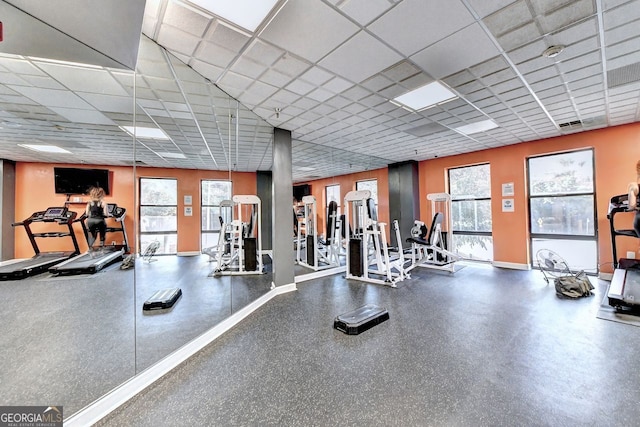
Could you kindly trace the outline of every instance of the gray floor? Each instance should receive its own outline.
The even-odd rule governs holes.
[[[213,267],[206,256],[190,257],[156,257],[154,262],[148,263],[138,259],[135,270],[119,270],[119,263],[96,273],[55,277],[47,273],[23,279],[0,282],[0,291],[5,303],[0,311],[0,405],[63,405],[65,417],[69,416],[215,325],[236,311],[270,290],[271,274],[246,277],[229,276],[208,277]],[[172,309],[147,312],[142,311],[142,303],[157,290],[179,286],[184,294]]]
[[[608,283],[598,281],[594,297],[577,300],[560,300],[538,272],[515,271],[469,266],[452,275],[422,269],[413,271],[411,280],[401,282],[398,289],[345,280],[338,276],[298,284],[299,291],[277,297],[225,335],[99,423],[103,426],[165,426],[188,425],[231,426],[325,426],[331,425],[466,426],[627,426],[640,424],[640,375],[636,366],[640,349],[640,327],[595,318]],[[331,328],[335,316],[367,303],[380,304],[388,309],[391,319],[357,336],[348,336]]]

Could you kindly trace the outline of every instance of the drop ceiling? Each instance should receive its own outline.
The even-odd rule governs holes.
[[[104,164],[132,164],[132,159],[150,166],[208,169],[263,170],[271,168],[271,126],[291,130],[293,138],[293,179],[299,181],[377,168],[396,162],[440,157],[640,121],[640,0],[449,0],[281,0],[253,33],[184,0],[121,1],[100,16],[121,20],[122,8],[132,8],[143,16],[138,23],[142,36],[132,37],[131,25],[124,25],[119,44],[109,44],[83,32],[78,18],[28,10],[30,2],[13,0],[1,5],[15,15],[22,13],[34,23],[46,23],[47,32],[70,37],[69,46],[85,46],[85,60],[98,68],[76,69],[39,59],[44,55],[4,50],[9,31],[0,45],[0,79],[0,146],[5,158],[23,161],[43,160],[43,155],[17,147],[17,143],[58,143],[73,152],[73,160]],[[421,111],[406,110],[389,101],[393,98],[437,80],[448,86],[458,98]],[[170,137],[169,141],[139,140],[134,151],[131,139],[118,126],[132,123],[134,85],[136,93],[136,119],[140,126],[161,126]],[[455,129],[490,119],[499,127],[466,136]],[[133,51],[137,52],[137,83],[126,69]],[[558,56],[544,58],[541,53],[550,46],[565,46]],[[68,60],[68,49],[50,49],[49,57]],[[166,152],[184,154],[184,159],[161,157]],[[48,161],[65,161],[57,155],[48,155]]]

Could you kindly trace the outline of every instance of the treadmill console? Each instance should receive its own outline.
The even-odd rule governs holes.
[[[67,214],[67,208],[65,207],[49,207],[43,214],[43,220],[45,220],[66,219],[67,217],[66,212]]]
[[[108,216],[113,217],[117,220],[120,220],[124,215],[127,209],[120,207],[113,203],[108,203],[107,208]]]

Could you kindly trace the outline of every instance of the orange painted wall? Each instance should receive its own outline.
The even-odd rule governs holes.
[[[16,163],[16,190],[15,221],[20,221],[26,219],[34,212],[44,210],[49,207],[64,206],[66,199],[65,195],[54,193],[54,167],[83,167],[79,165],[38,163]],[[127,215],[125,219],[125,227],[130,245],[134,242],[133,214],[134,210],[133,173],[131,167],[103,166],[91,166],[91,168],[110,169],[110,195],[105,197],[105,201],[115,203],[127,209]],[[23,227],[15,227],[15,258],[27,258],[33,256],[33,250],[26,233]],[[41,251],[52,251],[73,250],[73,245],[70,238],[42,238],[36,240]],[[63,227],[58,226],[47,223],[39,223],[31,225],[34,232],[49,230],[54,231],[66,231]],[[87,243],[82,231],[80,224],[73,224],[75,232],[81,251],[86,251]],[[68,209],[77,212],[79,218],[85,208],[85,203],[70,203]],[[107,234],[107,240],[112,237]]]
[[[229,179],[229,173],[224,171],[211,171],[178,169],[144,168],[137,167],[136,172],[137,177],[174,178],[178,180],[178,252],[194,252],[200,250],[200,180],[205,179]],[[66,199],[65,195],[54,194],[54,167],[84,167],[80,165],[37,163],[16,163],[16,197],[15,220],[20,221],[30,216],[33,212],[42,210],[52,206],[63,206]],[[134,247],[135,241],[134,220],[138,215],[134,185],[134,173],[132,167],[104,166],[94,166],[90,167],[110,169],[111,194],[104,199],[127,208],[127,215],[125,222],[129,244]],[[233,194],[257,194],[256,173],[241,173],[235,172],[231,175]],[[33,250],[22,226],[15,229],[15,258],[24,258],[33,256]],[[70,239],[47,238],[37,240],[41,251],[72,250],[72,244]],[[184,216],[184,195],[192,195],[193,216],[189,217]],[[81,251],[87,250],[87,244],[80,227],[77,223],[74,227]],[[72,204],[68,207],[80,215],[85,207],[84,203]],[[33,227],[35,232],[47,229],[58,230],[55,226],[37,224]],[[43,229],[35,229],[36,225]],[[108,243],[111,236],[107,236]]]
[[[229,180],[229,171],[214,171],[179,169],[145,168],[138,167],[135,172],[139,178],[175,178],[178,182],[178,233],[177,252],[200,252],[200,237],[201,223],[200,186],[201,180]],[[233,195],[256,194],[257,190],[256,173],[233,172],[231,176],[232,186]],[[184,216],[184,195],[192,195],[193,216]]]
[[[319,225],[318,229],[319,233],[324,233],[326,221],[325,209],[327,205],[325,187],[331,185],[340,185],[341,199],[341,213],[344,213],[343,205],[345,195],[350,191],[355,190],[357,181],[376,179],[378,187],[378,217],[380,221],[387,224],[387,240],[389,237],[389,205],[388,170],[385,168],[328,178],[305,182],[296,183],[296,185],[307,183],[311,185],[311,193],[316,198],[317,206],[318,221]]]
[[[527,197],[526,176],[526,159],[530,156],[587,148],[594,148],[599,262],[601,272],[612,272],[612,259],[611,236],[607,217],[609,201],[612,196],[626,193],[628,183],[635,180],[635,164],[640,158],[640,123],[632,124],[491,149],[472,153],[420,162],[420,205],[421,219],[430,223],[431,213],[425,194],[446,191],[445,182],[448,168],[484,163],[490,163],[491,177],[494,260],[508,263],[525,264],[529,262]],[[515,213],[503,213],[501,207],[501,184],[513,181],[515,188]],[[634,238],[618,237],[618,257],[624,256],[627,250],[638,252],[639,240]],[[628,224],[620,213],[621,223],[616,222],[617,228],[631,228],[632,214],[627,214]]]

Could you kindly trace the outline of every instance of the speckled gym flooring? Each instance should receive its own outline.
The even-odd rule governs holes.
[[[538,271],[516,271],[469,265],[454,274],[415,269],[411,279],[400,283],[398,289],[344,280],[341,275],[300,283],[297,291],[276,297],[220,338],[100,422],[101,426],[482,426],[637,426],[640,419],[640,374],[638,368],[640,349],[640,327],[595,318],[608,283],[591,278],[596,285],[595,296],[578,300],[560,300]],[[332,328],[334,317],[369,302],[388,308],[390,319],[357,336],[346,335]]]

